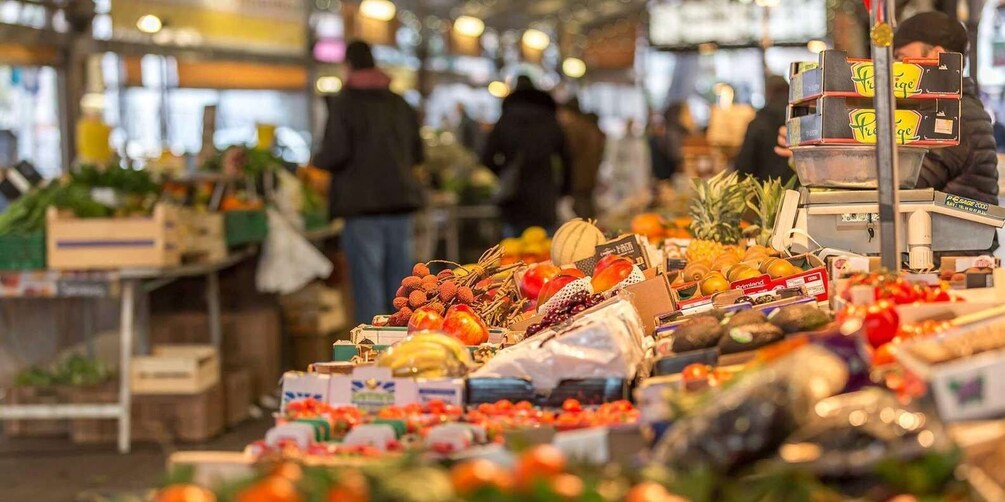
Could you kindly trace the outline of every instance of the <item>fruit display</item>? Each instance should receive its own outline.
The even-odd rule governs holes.
[[[699,315],[689,318],[672,332],[672,351],[678,353],[717,347],[722,354],[727,354],[752,350],[777,342],[789,334],[819,329],[832,321],[828,314],[812,305],[792,305],[780,308],[769,318],[759,311],[753,310],[740,311],[722,319],[714,315]]]
[[[377,362],[377,366],[390,368],[395,377],[412,377],[435,378],[464,376],[474,365],[470,355],[461,338],[446,335],[442,333],[422,331],[414,333],[387,349]]]
[[[549,263],[540,263],[531,266],[523,273],[520,282],[520,293],[522,297],[531,301],[538,301],[541,292],[543,288],[548,282],[562,273],[561,268]]]
[[[519,263],[530,264],[544,262],[550,259],[553,248],[553,239],[549,239],[546,230],[540,227],[529,227],[522,233],[520,238],[508,238],[503,240],[500,245],[503,255],[500,261],[501,265],[510,265]]]
[[[751,195],[746,202],[748,208],[755,216],[754,224],[744,230],[744,235],[754,239],[758,245],[767,246],[770,239],[776,216],[780,207],[781,199],[785,191],[791,189],[795,184],[797,178],[793,176],[784,185],[780,179],[771,179],[760,181],[754,178],[749,178],[747,182]]]
[[[727,173],[723,172],[707,180],[696,178],[691,182],[694,195],[689,210],[692,221],[690,229],[695,239],[723,244],[738,244],[742,236],[741,227],[741,218],[747,207],[748,186],[746,180],[741,180],[736,172]]]
[[[591,285],[595,293],[605,293],[621,283],[630,276],[634,269],[634,264],[630,259],[613,255],[609,255],[598,262],[594,270],[593,276],[591,280]]]
[[[745,249],[730,245],[724,246],[711,241],[692,241],[686,252],[688,263],[678,276],[678,283],[697,282],[702,295],[706,296],[728,290],[731,283],[768,275],[772,280],[797,274],[803,271],[788,260],[775,257],[776,251],[759,245],[754,245]]]
[[[597,246],[605,242],[606,238],[601,230],[597,227],[593,221],[582,220],[577,218],[563,224],[556,232],[551,244],[551,262],[560,267],[572,265],[578,261],[593,257]]]
[[[453,333],[453,328],[463,326],[503,326],[522,312],[528,302],[518,292],[515,272],[525,266],[521,263],[502,265],[502,248],[498,246],[487,251],[476,264],[464,266],[442,261],[415,264],[410,276],[403,278],[392,304],[397,311],[388,318],[387,325],[400,327],[411,326],[415,329],[441,329],[436,322],[437,317],[442,317],[445,324],[453,306],[467,306],[467,309],[453,309],[454,316],[450,323],[451,333],[461,336],[460,332]],[[451,266],[435,274],[430,270],[430,266],[443,264]],[[487,328],[483,336],[475,336],[469,328],[466,337],[471,340],[487,338]],[[412,323],[412,317],[420,310],[419,319]]]

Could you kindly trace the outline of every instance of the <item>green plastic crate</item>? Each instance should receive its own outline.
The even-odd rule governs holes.
[[[268,223],[265,211],[259,210],[248,210],[246,211],[228,211],[224,213],[226,241],[228,247],[232,247],[263,242],[268,234]]]
[[[46,247],[45,234],[41,231],[23,235],[0,235],[0,270],[33,270],[46,268]]]
[[[327,227],[330,222],[328,215],[324,212],[304,212],[303,217],[305,230],[310,231],[318,230]]]

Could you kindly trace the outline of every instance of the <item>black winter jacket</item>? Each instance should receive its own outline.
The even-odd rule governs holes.
[[[762,181],[769,179],[779,179],[784,183],[789,181],[795,174],[794,170],[789,166],[788,160],[776,154],[774,149],[777,144],[778,131],[781,126],[785,125],[786,117],[786,107],[785,102],[779,103],[767,103],[764,108],[758,111],[752,121],[748,125],[742,145],[734,161],[735,170],[742,175],[750,175]]]
[[[423,205],[423,190],[412,169],[424,160],[423,147],[416,113],[403,98],[389,90],[386,85],[353,88],[348,84],[342,92],[327,99],[329,114],[321,150],[313,160],[314,165],[332,172],[330,199],[330,212],[333,217],[409,213]]]
[[[542,91],[529,89],[515,91],[505,98],[502,107],[502,115],[490,134],[481,157],[482,163],[501,176],[504,170],[519,167],[518,188],[511,199],[499,203],[505,221],[519,229],[536,225],[548,228],[557,224],[556,205],[559,197],[570,192],[571,176],[567,175],[570,164],[564,135],[556,117],[556,105],[551,96]]]
[[[960,142],[958,146],[932,149],[925,157],[917,187],[922,188],[931,188],[948,193],[977,200],[998,206],[998,173],[996,147],[991,120],[975,92],[975,86],[972,80],[965,77],[961,105]]]

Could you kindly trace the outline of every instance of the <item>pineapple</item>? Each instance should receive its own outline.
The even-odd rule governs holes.
[[[751,178],[749,182],[753,196],[746,200],[746,205],[756,216],[756,222],[744,231],[744,235],[755,240],[756,244],[763,246],[768,246],[781,199],[785,191],[794,187],[796,177],[792,177],[787,183],[782,184],[781,179],[771,179],[761,182]]]
[[[691,233],[697,239],[688,246],[688,259],[712,259],[724,250],[722,244],[737,245],[741,238],[740,224],[742,215],[746,208],[746,200],[748,193],[748,182],[740,179],[736,172],[727,173],[723,172],[707,180],[697,178],[692,181],[693,198],[690,205],[689,212],[693,220],[690,227]]]

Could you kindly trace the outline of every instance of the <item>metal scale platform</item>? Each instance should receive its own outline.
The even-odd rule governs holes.
[[[827,248],[863,255],[880,254],[878,204],[878,190],[864,190],[813,191],[802,189],[798,191],[787,191],[781,203],[772,237],[772,244],[776,249],[813,250],[817,248]],[[899,190],[899,211],[903,219],[899,238],[899,249],[909,253],[909,265],[911,269],[920,270],[934,268],[933,252],[982,251],[991,247],[997,229],[1005,227],[1005,208],[929,189]]]

